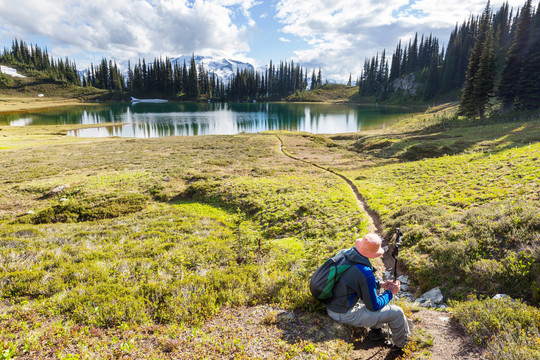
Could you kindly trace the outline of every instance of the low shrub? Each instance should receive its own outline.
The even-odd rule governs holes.
[[[125,194],[109,195],[90,197],[83,199],[72,199],[46,208],[31,216],[23,218],[21,222],[28,221],[34,224],[59,223],[64,223],[90,221],[113,218],[140,211],[146,206],[148,199],[145,195],[134,193],[127,193]]]
[[[519,301],[506,298],[481,300],[475,299],[462,302],[450,302],[452,315],[462,324],[478,345],[482,345],[487,348],[487,356],[491,359],[533,359],[540,358],[540,309],[527,305]]]
[[[540,276],[536,264],[540,262],[539,242],[540,238],[540,210],[534,202],[525,200],[515,201],[511,200],[491,203],[459,213],[445,215],[443,208],[433,207],[430,217],[429,207],[423,206],[406,207],[395,213],[387,224],[389,236],[395,227],[400,227],[405,234],[400,258],[422,289],[437,285],[447,285],[449,291],[459,296],[458,292],[462,290],[457,284],[467,286],[466,293],[472,289],[476,293],[491,295],[503,291],[514,297],[525,298],[535,303],[540,301],[537,292],[538,280]]]

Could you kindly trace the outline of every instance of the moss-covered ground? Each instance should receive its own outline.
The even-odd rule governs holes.
[[[356,335],[328,321],[308,293],[307,280],[314,268],[365,232],[367,221],[347,184],[333,174],[286,157],[279,150],[279,141],[272,133],[149,139],[81,139],[65,136],[66,126],[0,128],[0,358],[302,358],[350,358]],[[453,117],[451,105],[406,118],[389,129],[358,134],[322,135],[279,133],[289,154],[341,173],[352,179],[372,209],[378,212],[388,235],[398,226],[406,234],[399,267],[410,275],[418,291],[440,285],[447,297],[458,300],[456,315],[472,333],[477,323],[493,321],[485,316],[485,299],[500,291],[522,300],[514,303],[525,315],[512,322],[511,328],[500,327],[478,335],[477,342],[490,349],[511,348],[524,338],[531,347],[538,338],[539,320],[535,313],[540,297],[540,212],[539,208],[540,122],[537,114],[500,116],[476,122]],[[420,358],[431,340],[419,333],[407,356]],[[490,344],[489,334],[498,336],[519,327],[524,336]],[[472,294],[480,300],[465,300]]]

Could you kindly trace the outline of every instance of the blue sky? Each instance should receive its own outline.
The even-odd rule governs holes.
[[[292,60],[310,69],[321,67],[325,78],[336,81],[346,81],[351,73],[355,79],[359,75],[365,58],[373,56],[385,48],[392,53],[398,40],[408,41],[416,33],[437,36],[444,45],[456,23],[460,23],[471,14],[480,14],[487,3],[483,0],[471,0],[467,2],[452,0],[202,0],[179,1],[175,0],[0,0],[0,46],[10,46],[12,39],[16,38],[48,48],[50,54],[56,57],[69,57],[76,60],[80,69],[98,61],[104,56],[120,62],[142,58],[151,59],[162,56],[173,57],[192,54],[226,57],[250,62],[257,66],[265,66],[269,61]],[[509,0],[510,5],[516,8],[523,4],[524,0]],[[492,7],[497,10],[503,1],[491,1]]]

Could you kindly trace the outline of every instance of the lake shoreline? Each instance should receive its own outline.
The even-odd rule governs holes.
[[[113,101],[85,101],[75,98],[54,97],[48,98],[25,97],[0,94],[0,114],[11,113],[23,113],[38,110],[43,110],[67,106],[103,105],[121,103],[129,103],[131,102]],[[306,104],[329,105],[354,105],[364,107],[375,107],[405,109],[416,111],[418,106],[389,104],[380,104],[364,102],[359,102],[341,99],[339,100],[313,101],[288,101],[284,100],[268,101],[258,101],[259,104]],[[205,103],[200,101],[169,100],[169,103]],[[248,104],[251,102],[225,102],[231,104]]]
[[[72,98],[73,99],[58,97],[48,98],[24,97],[5,95],[0,95],[0,113],[22,113],[37,110],[41,110],[65,106],[90,105],[93,103],[83,102],[80,100]]]
[[[0,114],[0,125],[11,126],[29,126],[55,124],[61,125],[76,124],[90,125],[107,123],[124,125],[115,125],[105,130],[78,130],[76,136],[85,137],[104,137],[114,136],[147,138],[180,135],[233,135],[241,133],[254,133],[273,130],[302,131],[317,134],[329,134],[346,133],[383,128],[398,121],[404,114],[411,114],[407,109],[392,108],[347,104],[301,103],[280,102],[276,103],[231,103],[171,102],[162,104],[140,103],[108,103],[101,102],[89,104],[79,103],[73,106],[51,107],[42,110],[34,109],[23,112],[9,112]],[[100,128],[96,126],[89,126],[93,128]]]

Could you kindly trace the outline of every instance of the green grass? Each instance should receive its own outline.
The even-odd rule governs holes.
[[[175,137],[156,139],[78,139],[61,136],[66,127],[1,128],[7,144],[0,159],[0,350],[3,357],[101,358],[126,356],[160,358],[257,357],[256,343],[271,343],[270,357],[345,358],[351,354],[351,341],[342,329],[320,338],[324,322],[317,313],[322,308],[308,295],[307,280],[316,267],[366,231],[366,220],[348,186],[336,176],[281,155],[277,138],[270,134],[227,136]],[[447,107],[404,119],[387,130],[333,136],[281,133],[287,153],[347,175],[381,217],[387,236],[399,226],[405,234],[400,260],[420,291],[439,285],[448,297],[464,301],[471,293],[483,298],[502,291],[524,301],[520,303],[536,304],[540,298],[538,172],[540,161],[540,125],[532,114],[520,118],[496,117],[476,123],[439,112],[452,110]],[[532,330],[517,338],[506,337],[507,330],[495,332],[498,355],[521,341],[536,342]],[[488,309],[469,301],[455,304],[481,325],[489,323]],[[433,339],[426,333],[418,331],[409,356],[424,356]],[[286,312],[291,310],[307,314],[297,326],[309,329],[299,340]],[[527,327],[525,314],[511,324]],[[61,193],[54,195],[51,190],[67,184]],[[246,309],[258,312],[246,319]],[[469,328],[466,316],[459,320]],[[482,338],[480,344],[492,344]]]
[[[144,348],[159,357],[189,349],[191,356],[200,350],[186,337],[183,345],[163,339],[155,347],[124,337],[129,331],[125,329],[116,334],[112,329],[125,328],[140,330],[148,327],[192,329],[202,326],[223,308],[271,304],[282,309],[308,309],[321,307],[308,294],[307,279],[318,264],[365,231],[366,218],[358,209],[350,189],[339,178],[288,159],[279,153],[277,139],[267,135],[251,135],[228,137],[171,138],[152,140],[111,139],[94,141],[64,142],[51,133],[49,141],[41,128],[28,128],[30,135],[43,136],[42,143],[23,143],[4,151],[0,189],[2,199],[0,237],[1,280],[0,349],[13,349],[16,355],[41,354],[58,341],[83,342],[96,338],[91,331],[103,333],[104,339],[92,341],[99,344],[72,349],[84,359],[111,353],[140,355]],[[222,344],[201,337],[205,353],[215,355],[219,348],[232,347],[225,352],[242,357],[244,339],[234,337]],[[275,353],[326,353],[308,340],[302,344],[284,343]],[[51,196],[51,191],[60,185],[68,185],[61,193]],[[59,347],[56,357],[67,357],[70,352]],[[333,353],[345,345],[333,345],[328,351]]]
[[[304,102],[316,102],[339,101],[350,101],[353,96],[358,93],[358,87],[354,86],[349,86],[338,84],[326,84],[321,87],[313,90],[298,92],[286,98],[287,101]]]
[[[456,303],[452,311],[454,316],[464,325],[468,333],[472,336],[476,343],[487,348],[487,359],[493,359],[531,359],[540,357],[540,312],[537,308],[525,305],[519,301],[512,301],[508,299],[482,300],[472,299],[466,302]]]

